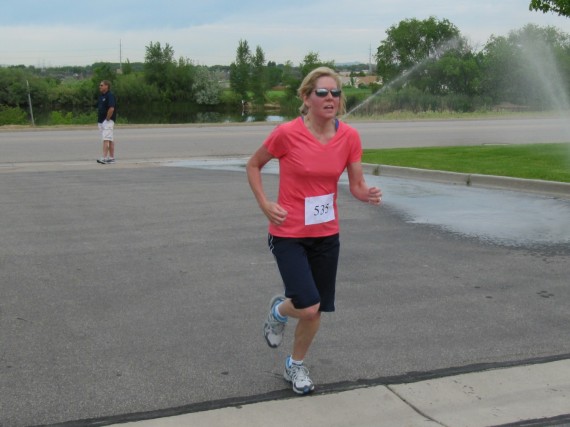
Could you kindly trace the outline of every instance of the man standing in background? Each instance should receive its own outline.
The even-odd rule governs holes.
[[[103,157],[97,160],[98,163],[103,164],[111,164],[115,163],[114,152],[114,125],[116,117],[116,101],[115,96],[110,92],[111,84],[108,80],[103,80],[99,86],[100,94],[98,98],[98,126],[101,133],[103,144]]]

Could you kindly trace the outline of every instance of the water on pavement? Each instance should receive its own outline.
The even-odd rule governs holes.
[[[367,184],[380,187],[383,192],[383,205],[399,212],[408,222],[436,226],[451,232],[480,239],[491,243],[509,246],[559,245],[570,244],[570,200],[560,199],[515,191],[477,188],[463,186],[397,178],[366,175]],[[245,159],[227,159],[201,160],[171,162],[168,166],[244,171]],[[273,160],[264,169],[264,173],[278,173],[278,164]],[[341,179],[341,183],[347,183],[346,173]]]

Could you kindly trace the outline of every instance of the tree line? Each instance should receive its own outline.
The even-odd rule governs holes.
[[[414,19],[405,20],[387,30],[387,36],[377,49],[377,73],[387,82],[396,81],[392,90],[393,97],[419,110],[430,110],[445,109],[467,111],[495,106],[501,104],[512,104],[513,108],[540,110],[565,107],[569,109],[568,100],[570,81],[570,36],[554,27],[541,27],[529,24],[520,29],[511,31],[507,36],[492,36],[481,50],[476,50],[461,33],[458,28],[446,19],[440,20],[433,17],[422,21]],[[404,101],[413,97],[413,102]],[[395,105],[387,107],[394,109]]]
[[[541,27],[530,24],[505,36],[492,36],[482,48],[472,46],[450,20],[431,17],[425,20],[411,19],[404,20],[386,30],[386,37],[377,48],[375,68],[380,82],[361,94],[350,92],[348,107],[356,104],[373,91],[381,90],[383,94],[368,106],[376,114],[402,109],[417,111],[438,110],[471,111],[509,104],[514,108],[539,110],[563,107],[570,83],[570,36],[554,27]],[[322,65],[338,68],[333,61],[323,61],[317,52],[309,52],[297,66],[288,61],[282,65],[268,60],[261,46],[252,51],[247,40],[239,40],[235,61],[228,66],[203,67],[186,58],[176,59],[172,45],[152,42],[146,47],[144,63],[122,63],[118,73],[117,64],[101,63],[88,67],[66,67],[58,69],[59,75],[31,67],[19,66],[0,68],[0,124],[27,123],[27,101],[32,98],[34,106],[81,118],[86,122],[93,121],[92,110],[96,99],[98,82],[105,79],[113,82],[113,91],[119,99],[123,110],[139,105],[163,105],[183,103],[205,109],[236,108],[243,100],[260,105],[268,102],[270,89],[279,87],[283,94],[278,100],[284,105],[295,103],[295,92],[302,78],[313,69]]]

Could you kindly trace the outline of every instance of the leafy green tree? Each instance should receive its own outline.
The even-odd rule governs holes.
[[[460,94],[471,96],[477,95],[480,89],[482,76],[481,57],[480,53],[475,53],[471,47],[462,39],[457,39],[456,46],[445,51],[438,60],[430,61],[425,64],[424,72],[415,77],[411,84],[424,91],[437,95]]]
[[[122,66],[122,75],[128,75],[132,73],[133,73],[134,69],[133,66],[128,59],[127,60]]]
[[[7,105],[12,107],[25,106],[27,93],[26,86],[26,80],[31,77],[28,73],[21,69],[15,68],[0,68],[0,105]]]
[[[497,103],[505,102],[537,108],[551,108],[556,107],[555,103],[565,96],[567,100],[570,80],[570,36],[552,27],[539,27],[530,23],[521,29],[511,31],[507,37],[492,37],[487,44],[483,52],[483,64],[484,70],[483,91]]]
[[[172,74],[173,70],[176,66],[174,58],[174,50],[167,42],[163,48],[159,42],[154,43],[150,41],[150,45],[146,47],[144,70],[145,79],[149,84],[153,84],[157,86],[162,90],[166,90],[168,83],[168,79]]]
[[[301,80],[306,76],[313,70],[321,66],[326,66],[334,69],[335,67],[334,61],[323,62],[320,58],[318,52],[310,51],[304,58],[299,67],[301,74]]]
[[[67,81],[49,88],[48,94],[51,108],[55,108],[69,110],[73,110],[92,109],[94,104],[94,91],[92,81],[86,80],[73,80],[71,81]]]
[[[544,13],[553,12],[563,16],[570,17],[570,0],[531,0],[529,7],[529,10],[541,11]]]
[[[24,67],[14,67],[0,68],[0,105],[6,105],[16,107],[28,108],[28,83],[32,101],[34,106],[43,106],[49,104],[49,92],[51,88],[56,86],[57,82],[53,79],[49,78],[42,78],[35,75],[28,69]]]
[[[265,64],[265,55],[261,47],[257,45],[255,54],[252,58],[252,70],[251,89],[253,93],[255,102],[259,104],[263,104],[265,91],[267,90],[267,70]]]
[[[200,66],[202,67],[196,67],[194,82],[192,88],[193,96],[197,104],[204,105],[214,105],[219,103],[220,98],[221,88],[218,82],[207,67]]]
[[[230,65],[230,86],[234,92],[240,96],[244,100],[248,100],[248,91],[250,87],[251,65],[251,52],[247,40],[240,40],[236,52],[236,61]]]
[[[136,105],[147,105],[154,102],[160,102],[163,97],[159,89],[156,85],[149,85],[146,81],[144,75],[141,73],[131,73],[120,77],[113,85],[113,91],[120,95],[120,110],[122,113],[136,107]]]
[[[181,57],[173,66],[169,68],[169,72],[166,77],[166,88],[165,95],[168,97],[169,101],[190,101],[193,99],[192,94],[192,88],[195,78],[196,68],[190,59],[184,58]]]
[[[483,66],[484,70],[483,85],[483,92],[491,97],[494,103],[503,102],[507,101],[516,103],[520,102],[517,95],[518,90],[514,82],[519,80],[519,75],[521,70],[516,49],[506,37],[500,36],[492,36],[486,45],[483,51]]]
[[[284,66],[279,67],[274,61],[269,61],[267,64],[267,75],[268,87],[273,87],[281,84],[282,82],[283,72]]]
[[[482,71],[481,62],[482,60],[481,55],[470,51],[460,55],[445,55],[440,61],[443,75],[441,81],[444,86],[448,88],[452,93],[463,94],[470,96],[478,95],[480,91],[482,76]]]
[[[181,57],[177,62],[174,58],[174,50],[168,43],[163,48],[159,42],[155,43],[151,42],[146,51],[144,69],[145,80],[148,84],[156,86],[161,94],[162,102],[191,101],[196,70],[196,67],[190,59]]]
[[[389,82],[403,73],[418,67],[423,62],[428,60],[439,59],[445,52],[446,43],[449,43],[460,36],[460,30],[447,19],[438,20],[434,17],[425,20],[409,19],[401,21],[398,25],[392,26],[386,31],[387,37],[378,47],[376,56],[377,62],[377,73],[385,82]]]
[[[287,88],[287,92],[290,97],[296,97],[297,91],[301,77],[298,69],[295,68],[291,60],[287,60],[283,67],[282,82]]]
[[[114,82],[117,75],[115,70],[111,63],[101,63],[94,67],[92,79],[93,86],[95,90],[102,80],[108,80]]]

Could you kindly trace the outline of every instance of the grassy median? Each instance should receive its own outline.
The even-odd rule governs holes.
[[[449,147],[406,148],[398,149],[364,149],[363,162],[367,163],[409,167],[434,170],[502,176],[563,182],[570,182],[570,143],[554,143],[550,144],[496,145]]]

